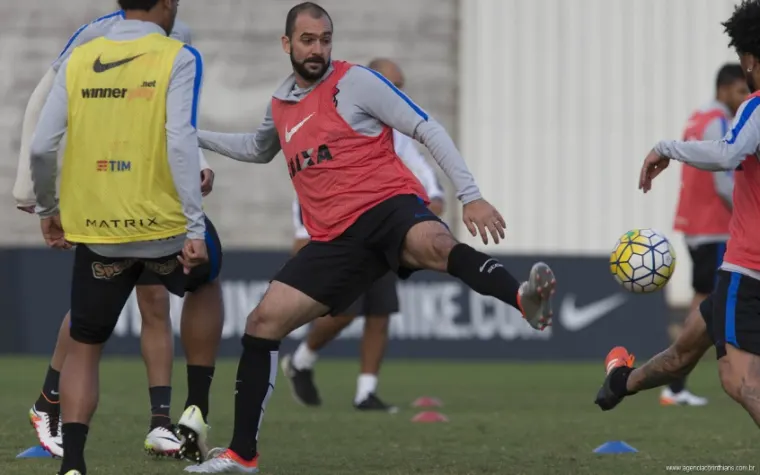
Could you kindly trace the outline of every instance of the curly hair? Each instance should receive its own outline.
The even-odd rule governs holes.
[[[149,11],[158,4],[158,0],[118,0],[119,6],[124,10],[140,10]]]
[[[730,40],[729,47],[733,47],[738,54],[750,54],[760,59],[760,0],[743,0],[740,4],[736,6],[732,15],[728,20],[722,23],[725,29],[725,33],[729,36]]]

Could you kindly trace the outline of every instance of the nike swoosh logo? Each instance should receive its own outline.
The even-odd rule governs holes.
[[[494,263],[496,260],[492,258],[489,258],[480,268],[480,272],[482,273],[485,269],[488,264],[493,261]]]
[[[286,125],[285,135],[285,139],[286,143],[289,143],[294,134],[315,114],[313,112],[290,130],[288,130]]]
[[[96,73],[102,73],[109,70],[126,64],[144,55],[144,53],[138,55],[120,60],[114,62],[106,63],[102,63],[100,57],[97,58],[93,65],[93,71]]]
[[[60,392],[51,390],[50,393],[50,394],[54,396],[58,396]]]
[[[559,315],[559,320],[563,327],[570,331],[577,331],[582,330],[624,304],[628,297],[624,294],[618,293],[582,307],[576,307],[576,299],[575,295],[570,294],[565,297],[562,302]]]

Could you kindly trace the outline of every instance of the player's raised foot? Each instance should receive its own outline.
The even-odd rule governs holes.
[[[393,405],[388,404],[383,401],[374,393],[370,393],[367,397],[359,403],[354,403],[354,407],[358,410],[363,411],[368,411],[385,412],[393,414],[398,413],[398,407]]]
[[[608,354],[605,360],[605,368],[606,378],[596,397],[595,402],[603,411],[609,410],[615,407],[622,401],[624,397],[632,393],[627,392],[625,386],[628,376],[633,369],[635,357],[622,347],[614,347]]]
[[[519,289],[518,296],[518,303],[522,311],[523,316],[534,329],[543,330],[548,326],[552,325],[553,312],[551,300],[556,288],[556,280],[553,272],[549,266],[542,262],[537,262],[532,268],[530,272],[528,281],[522,283]]]
[[[185,472],[200,473],[258,473],[258,461],[259,455],[257,454],[250,462],[243,459],[230,449],[225,449],[223,453],[198,465],[192,465],[185,468]]]
[[[207,441],[208,431],[208,426],[203,418],[201,410],[196,406],[189,406],[183,413],[177,425],[177,432],[181,445],[179,451],[179,457],[199,463],[205,461],[208,451]]]
[[[662,391],[660,395],[660,404],[664,406],[678,405],[693,406],[703,406],[707,405],[708,401],[706,398],[698,396],[685,389],[675,394],[671,389],[666,387]]]
[[[283,372],[290,384],[293,397],[297,402],[306,406],[321,406],[321,401],[318,391],[314,383],[314,375],[313,370],[301,370],[297,369],[293,366],[292,355],[285,355],[281,361],[281,367]]]
[[[179,454],[182,443],[175,433],[172,427],[165,427],[161,426],[153,429],[147,434],[144,444],[145,451],[150,455],[156,457],[162,457],[179,458]]]
[[[29,412],[29,420],[35,431],[40,445],[54,457],[63,457],[62,430],[62,421],[58,412],[45,412],[40,410],[33,406]]]

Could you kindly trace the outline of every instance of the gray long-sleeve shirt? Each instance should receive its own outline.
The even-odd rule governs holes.
[[[659,142],[653,149],[662,156],[685,163],[703,170],[714,171],[733,171],[750,155],[756,154],[760,145],[760,111],[758,107],[760,103],[760,97],[752,97],[741,105],[733,122],[732,129],[720,140],[687,141],[667,140]]]
[[[458,198],[465,204],[481,198],[481,194],[463,158],[445,129],[405,95],[379,74],[361,66],[354,66],[346,72],[337,84],[337,112],[356,132],[369,136],[378,136],[386,125],[420,142],[426,146],[435,160],[453,183]],[[200,146],[239,161],[259,163],[269,163],[280,150],[280,143],[273,119],[270,102],[263,122],[254,133],[242,134],[233,134],[199,131]],[[297,102],[307,96],[319,82],[306,89],[299,88],[295,83],[295,79],[292,74],[275,92],[274,97],[283,101]],[[328,76],[332,70],[331,66],[323,78]]]
[[[187,237],[191,239],[204,239],[205,225],[200,186],[200,167],[198,159],[196,120],[202,79],[202,60],[200,55],[193,47],[185,46],[175,58],[167,94],[167,118],[166,125],[168,158],[176,189],[182,204],[183,211],[187,219]],[[42,111],[31,148],[31,163],[38,214],[43,218],[57,213],[56,185],[57,163],[56,153],[59,143],[67,128],[68,102],[66,80],[67,58],[60,67],[52,90]],[[87,245],[96,253],[110,257],[153,258],[171,254],[181,249],[185,234],[165,240],[119,244],[107,244]],[[107,39],[121,41],[134,40],[152,33],[166,34],[161,27],[153,23],[131,20],[123,20],[111,27],[106,35]]]

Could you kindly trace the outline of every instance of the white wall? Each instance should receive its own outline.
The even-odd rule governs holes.
[[[668,289],[671,303],[682,304],[690,299],[690,262],[680,235],[675,234],[672,227],[681,171],[675,163],[655,184],[654,190],[645,196],[636,189],[640,165],[647,152],[659,139],[678,138],[691,110],[713,98],[715,72],[725,61],[736,61],[720,23],[730,16],[735,0],[468,0],[461,2],[462,28],[460,41],[460,145],[487,199],[501,210],[508,222],[508,239],[498,250],[522,253],[607,255],[618,237],[632,227],[656,227],[670,237],[679,255],[678,269]]]

